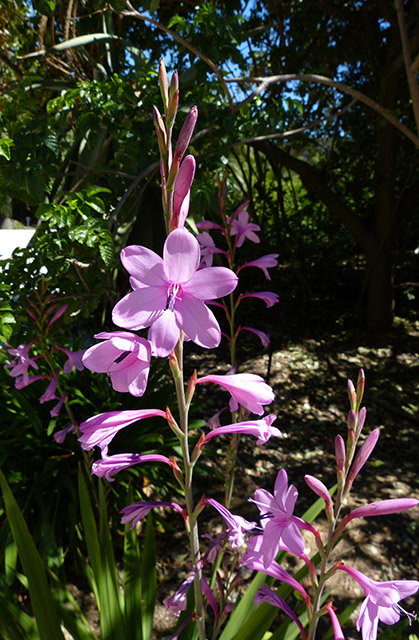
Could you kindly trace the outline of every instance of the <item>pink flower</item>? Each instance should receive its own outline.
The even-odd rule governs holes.
[[[142,396],[146,388],[149,372],[151,353],[151,347],[148,341],[129,332],[119,331],[110,333],[104,332],[94,336],[106,341],[88,348],[83,357],[83,363],[85,367],[95,372],[106,373],[110,376],[112,385],[115,390],[121,392],[128,392],[135,396]]]
[[[304,478],[307,484],[313,491],[315,493],[325,501],[326,505],[330,507],[332,503],[330,494],[327,488],[322,481],[315,477],[307,474]]]
[[[285,570],[274,560],[267,566],[259,560],[260,554],[260,550],[263,538],[263,535],[251,537],[248,542],[248,551],[242,558],[241,564],[249,568],[275,578],[289,585],[300,593],[306,601],[309,601],[309,597],[303,586]]]
[[[183,515],[183,509],[177,503],[171,502],[147,501],[139,501],[123,508],[120,512],[122,514],[121,523],[124,524],[131,523],[130,527],[131,529],[144,517],[154,508],[167,507],[173,508]]]
[[[173,198],[173,217],[171,223],[171,227],[172,229],[184,227],[185,220],[189,212],[190,196],[190,189],[194,178],[196,163],[194,157],[191,155],[187,155],[180,166],[179,172],[175,180]]]
[[[345,492],[348,492],[352,485],[354,480],[368,459],[376,444],[378,440],[379,436],[379,429],[375,428],[369,435],[363,444],[360,448],[356,456],[348,475],[348,478],[345,487]]]
[[[196,227],[199,229],[202,229],[206,230],[211,229],[217,229],[222,231],[223,233],[226,229],[221,225],[208,220],[204,220],[196,223]]]
[[[281,431],[275,427],[271,426],[276,419],[276,414],[270,414],[260,419],[236,423],[216,428],[209,432],[205,437],[205,443],[216,436],[228,433],[240,433],[254,436],[258,438],[256,445],[264,444],[272,437],[281,437],[282,435]]]
[[[163,455],[157,454],[143,454],[125,453],[107,456],[104,451],[102,459],[97,461],[92,464],[91,472],[99,477],[105,477],[109,482],[114,480],[113,476],[120,471],[140,463],[149,462],[163,462],[167,464],[171,464],[169,458]]]
[[[237,235],[237,247],[241,247],[243,244],[246,238],[255,243],[260,243],[260,238],[256,235],[255,231],[260,231],[260,226],[253,223],[249,223],[249,212],[243,209],[233,221],[231,227],[230,232],[231,236]]]
[[[355,518],[385,515],[401,512],[412,508],[418,505],[419,503],[418,499],[408,498],[396,498],[370,503],[357,508],[348,514],[344,519],[345,523],[346,523]]]
[[[304,543],[299,528],[301,520],[293,515],[294,508],[298,495],[297,489],[292,485],[288,486],[288,478],[285,470],[281,468],[276,479],[274,489],[274,495],[263,489],[257,489],[254,494],[254,499],[248,499],[257,505],[261,513],[261,522],[264,532],[259,554],[263,557],[263,564],[265,568],[269,567],[280,549],[285,549],[297,555],[304,554]]]
[[[245,330],[250,332],[258,336],[261,341],[264,348],[268,348],[270,341],[269,335],[264,332],[251,327],[245,326],[240,329],[240,331]]]
[[[58,378],[59,372],[60,374],[60,369],[58,369],[52,379],[43,395],[39,398],[39,402],[42,404],[45,402],[52,400],[57,399],[56,395],[55,394]]]
[[[61,444],[64,442],[68,433],[75,433],[75,425],[76,424],[72,423],[63,429],[56,432],[54,432],[53,437],[56,443]]]
[[[227,389],[231,393],[230,406],[231,411],[236,411],[239,404],[255,414],[262,415],[264,411],[263,405],[270,404],[274,399],[274,394],[270,386],[266,384],[260,376],[254,374],[240,373],[241,374],[221,375],[209,375],[198,379],[196,383],[213,382]]]
[[[82,371],[83,369],[82,357],[86,350],[71,351],[63,347],[55,346],[55,348],[63,352],[67,355],[67,359],[63,366],[62,370],[64,374],[70,373],[74,366],[77,371]]]
[[[201,265],[205,265],[207,267],[211,267],[213,263],[213,255],[217,253],[225,253],[225,251],[216,247],[214,241],[208,232],[204,231],[196,236],[200,245],[201,257]]]
[[[65,396],[59,398],[57,404],[50,411],[50,416],[53,417],[57,417],[59,414],[64,403],[68,397],[68,394],[63,395]]]
[[[398,605],[399,600],[403,599],[416,593],[419,589],[419,582],[415,580],[399,580],[384,582],[379,582],[372,580],[356,569],[342,564],[337,568],[349,574],[363,589],[366,597],[361,606],[360,614],[357,621],[357,630],[362,630],[362,636],[363,640],[375,640],[377,636],[378,621],[381,621],[389,626],[399,621],[401,613],[411,616]]]
[[[203,302],[222,297],[233,291],[237,284],[237,276],[229,269],[222,267],[205,268],[198,271],[200,256],[199,243],[193,235],[184,229],[176,229],[168,235],[164,246],[163,259],[149,249],[139,246],[129,246],[121,252],[121,259],[126,269],[142,286],[127,295],[117,303],[113,311],[113,321],[119,326],[130,329],[150,327],[148,335],[157,355],[161,357],[169,355],[176,345],[183,330],[187,337],[202,347],[211,348],[218,346],[221,336],[219,325],[212,311]]]
[[[260,299],[265,302],[268,309],[273,306],[279,302],[279,297],[277,293],[266,291],[260,291],[262,292],[257,292],[245,294],[240,296],[240,300],[247,298],[256,298]]]
[[[335,640],[345,640],[338,618],[335,612],[335,607],[333,607],[331,602],[328,602],[325,606],[325,608],[328,612],[331,619],[333,632],[334,632],[334,636]]]
[[[43,379],[49,378],[49,376],[45,375],[39,375],[33,376],[23,375],[21,376],[16,378],[15,383],[15,388],[19,390],[38,380]]]
[[[224,519],[227,525],[227,533],[231,547],[234,548],[239,548],[245,544],[245,532],[254,529],[256,525],[256,522],[250,522],[240,516],[233,515],[229,510],[214,499],[206,498],[205,503],[215,508],[221,515]]]
[[[92,417],[80,424],[80,431],[83,435],[78,439],[83,449],[89,450],[96,446],[100,447],[102,451],[106,449],[116,434],[122,429],[139,420],[154,417],[161,417],[166,419],[166,412],[156,409],[148,409],[144,410],[134,410],[105,412]]]
[[[173,595],[164,599],[163,603],[169,610],[174,616],[179,617],[182,611],[186,610],[187,604],[187,594],[190,588],[194,581],[197,570],[189,575],[187,579],[183,581],[181,585]]]
[[[260,268],[264,272],[265,276],[268,280],[272,280],[268,272],[268,268],[276,267],[278,263],[277,259],[279,254],[268,254],[253,261],[248,262],[242,265],[237,271],[237,273],[242,269],[247,267],[254,266]]]
[[[22,344],[15,348],[8,345],[10,347],[6,350],[11,356],[15,356],[14,360],[8,364],[4,365],[4,368],[11,368],[10,374],[13,378],[22,375],[27,377],[28,368],[31,367],[38,369],[38,364],[34,361],[41,356],[30,357],[29,352],[32,346],[37,341],[35,340],[26,345]]]
[[[257,605],[263,602],[266,602],[281,609],[287,615],[296,623],[301,632],[302,637],[304,640],[307,636],[303,626],[297,616],[285,601],[285,600],[276,594],[276,592],[269,588],[267,584],[265,584],[257,591],[254,601],[256,605]]]

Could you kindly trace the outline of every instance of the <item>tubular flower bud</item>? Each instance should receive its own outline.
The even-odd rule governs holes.
[[[346,492],[350,490],[354,480],[368,459],[376,444],[379,437],[379,429],[375,428],[371,433],[366,440],[359,450],[351,469],[349,473],[345,489]]]

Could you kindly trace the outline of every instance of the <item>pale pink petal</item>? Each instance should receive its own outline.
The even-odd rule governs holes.
[[[197,271],[191,278],[187,284],[183,286],[183,290],[203,301],[224,297],[233,291],[237,285],[238,279],[236,275],[232,270],[225,267],[208,267]]]
[[[128,273],[141,282],[149,286],[164,286],[167,282],[163,268],[163,259],[153,251],[145,247],[137,245],[130,245],[121,251],[121,261]]]
[[[180,329],[177,323],[175,313],[169,309],[165,309],[158,319],[154,321],[149,330],[148,337],[154,348],[155,352],[158,357],[164,357],[170,354],[175,347],[180,337]]]
[[[178,318],[178,322],[190,339],[197,344],[205,348],[214,348],[219,345],[221,338],[221,333],[218,322],[210,309],[208,309],[204,303],[193,296],[184,293],[182,300],[178,302],[175,308],[175,313]]]
[[[176,229],[169,234],[164,245],[163,255],[164,269],[167,279],[173,283],[186,283],[198,269],[200,258],[200,253],[199,244],[195,237],[185,229]]]
[[[116,304],[113,310],[112,315],[113,322],[117,325],[129,329],[138,329],[150,326],[161,314],[166,307],[167,297],[167,288],[161,287],[148,287],[135,290],[129,293]]]

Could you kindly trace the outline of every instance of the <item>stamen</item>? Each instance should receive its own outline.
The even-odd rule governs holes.
[[[417,614],[414,612],[411,613],[406,611],[399,603],[394,603],[392,606],[394,610],[408,618],[409,625],[410,627],[412,623],[412,619],[417,621]]]
[[[168,292],[166,306],[166,310],[169,309],[170,311],[174,311],[174,308],[175,302],[178,296],[177,295],[180,289],[180,285],[177,283],[170,285]]]

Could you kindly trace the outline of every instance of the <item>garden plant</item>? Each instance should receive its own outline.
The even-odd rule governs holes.
[[[196,165],[195,156],[186,154],[199,115],[195,106],[186,114],[176,141],[173,132],[179,108],[179,84],[176,70],[169,79],[162,59],[158,75],[163,111],[154,106],[153,115],[160,157],[161,197],[166,235],[161,255],[143,245],[128,245],[119,253],[131,290],[114,304],[112,314],[114,328],[94,334],[99,341],[86,349],[70,350],[50,342],[50,331],[67,311],[67,305],[56,301],[42,279],[33,299],[29,299],[28,313],[38,329],[39,338],[24,345],[6,347],[11,360],[6,364],[18,390],[41,380],[48,383],[38,402],[55,402],[49,414],[53,417],[67,409],[69,425],[53,434],[57,445],[73,438],[73,447],[82,447],[78,476],[78,498],[82,518],[77,549],[85,542],[90,562],[85,564],[87,580],[97,600],[103,640],[151,639],[156,572],[152,513],[173,512],[173,526],[186,529],[189,573],[174,593],[167,593],[163,603],[179,621],[170,638],[238,640],[297,638],[312,640],[327,636],[342,640],[349,612],[336,608],[329,580],[348,576],[362,588],[364,595],[355,625],[363,640],[375,640],[383,626],[416,619],[400,602],[419,591],[419,581],[407,578],[379,582],[358,570],[340,554],[340,541],[358,519],[396,514],[419,506],[418,499],[404,497],[375,501],[352,509],[347,505],[378,440],[379,428],[363,434],[367,410],[362,405],[366,378],[361,368],[355,384],[348,380],[349,411],[344,431],[333,440],[337,475],[331,488],[315,476],[305,474],[304,481],[314,494],[312,508],[299,516],[293,469],[278,468],[274,487],[260,487],[249,497],[252,521],[232,509],[236,463],[241,437],[256,438],[256,445],[269,447],[269,439],[283,437],[268,406],[274,401],[274,392],[261,376],[240,370],[235,344],[244,330],[257,335],[266,347],[270,339],[263,330],[238,323],[239,312],[250,297],[263,302],[268,308],[278,303],[278,294],[268,291],[240,292],[241,270],[256,268],[270,281],[269,269],[277,266],[278,254],[270,253],[240,263],[241,246],[259,243],[259,225],[249,222],[247,202],[228,212],[226,172],[218,180],[219,219],[194,223],[187,220]],[[95,637],[77,602],[72,613],[68,607],[68,592],[50,566],[48,587],[45,569],[4,475],[1,479],[8,522],[23,568],[22,583],[29,588],[34,618],[2,605],[3,627],[6,638],[39,637],[43,640],[61,638],[63,626],[78,640]],[[65,386],[65,375],[80,376],[86,368],[111,385],[116,406],[99,396],[93,415],[76,424],[69,401],[73,386]],[[224,338],[229,343],[230,369],[202,375],[188,363],[189,347],[215,350]],[[207,455],[214,456],[213,439],[221,441],[216,457],[225,477],[224,487],[212,481],[204,494],[197,489],[196,476]],[[115,492],[119,473],[144,465],[154,469],[155,495],[148,498],[136,484],[140,476],[133,471]],[[229,401],[212,416],[203,415],[212,384],[223,389]],[[124,525],[122,590],[118,557],[113,550],[109,522],[118,530]],[[223,531],[207,530],[208,513],[219,515]],[[112,511],[116,493],[126,501],[119,517]],[[126,432],[133,434],[130,449],[119,451],[131,439],[119,440]],[[141,404],[124,409],[126,396]],[[256,571],[255,576],[243,584],[243,572]],[[9,559],[12,552],[7,528],[3,528],[3,539],[9,539]],[[162,405],[157,388],[167,391]],[[141,549],[136,535],[145,530]],[[165,439],[150,437],[160,430]],[[46,371],[32,376],[42,365]],[[229,328],[222,332],[220,322]]]

